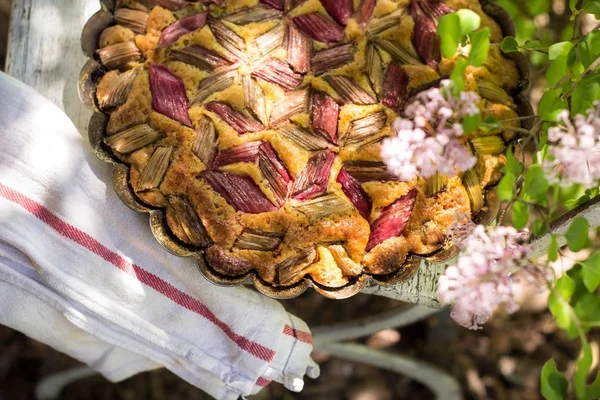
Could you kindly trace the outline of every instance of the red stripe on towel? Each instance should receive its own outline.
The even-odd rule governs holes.
[[[289,325],[285,325],[284,328],[283,333],[289,336],[291,336],[302,342],[310,344],[314,343],[313,342],[312,334],[308,332],[295,329]]]
[[[272,381],[267,379],[263,377],[259,377],[257,381],[256,380],[256,385],[262,387],[264,387],[270,384]]]

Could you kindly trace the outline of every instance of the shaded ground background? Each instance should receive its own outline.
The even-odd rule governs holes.
[[[361,341],[375,348],[384,349],[430,362],[455,376],[460,381],[467,399],[539,399],[538,377],[541,367],[545,361],[552,357],[556,360],[559,368],[572,375],[578,345],[557,330],[544,306],[544,296],[531,297],[535,290],[522,295],[529,307],[510,317],[498,315],[480,331],[468,331],[456,326],[450,319],[447,311],[401,330],[386,330]],[[322,376],[315,381],[307,380],[303,394],[293,394],[274,383],[253,399],[379,400],[404,399],[429,399],[434,397],[425,387],[406,378],[380,369],[329,357],[325,354],[316,353],[313,357],[321,364]],[[0,400],[32,399],[36,383],[45,376],[80,365],[76,361],[6,327],[0,326]],[[121,399],[125,400],[206,399],[211,398],[164,369],[142,374],[118,384],[113,384],[98,376],[82,380],[66,388],[62,395],[62,399]],[[325,299],[313,293],[307,293],[297,299],[283,304],[314,327],[368,315],[402,305],[388,299],[359,296],[342,302]],[[4,66],[10,0],[0,0],[0,68]],[[595,356],[595,369],[598,362],[599,336],[591,336],[591,342]],[[537,82],[531,93],[533,101],[539,98],[544,82]],[[548,26],[549,22],[540,19],[539,24]]]

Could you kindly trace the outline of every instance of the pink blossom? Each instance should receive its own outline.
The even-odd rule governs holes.
[[[588,110],[587,115],[576,115],[571,123],[569,112],[565,110],[558,115],[559,125],[548,130],[548,137],[551,144],[549,148],[550,159],[544,162],[543,166],[550,181],[565,186],[569,186],[573,184],[580,184],[588,188],[597,187],[600,180],[600,102],[595,102],[595,108]]]
[[[458,139],[464,132],[460,123],[464,117],[479,114],[479,109],[477,105],[481,99],[475,92],[463,92],[458,99],[451,94],[451,81],[445,80],[440,83],[441,88],[431,88],[416,95],[415,101],[406,107],[405,112],[406,118],[399,118],[391,125],[398,135],[383,140],[381,154],[389,170],[402,180],[408,181],[420,176],[427,178],[432,176],[437,172],[448,176],[468,170],[476,164],[476,159],[467,148],[460,143]]]
[[[449,231],[455,244],[463,249],[456,265],[449,266],[439,281],[438,292],[442,303],[452,306],[451,316],[460,324],[470,329],[479,329],[481,324],[487,321],[498,306],[503,305],[509,313],[515,312],[519,306],[514,300],[513,286],[514,280],[512,273],[531,264],[529,260],[530,248],[522,244],[528,237],[528,231],[518,231],[511,227],[500,226],[486,229],[483,225],[477,225],[459,215],[455,224]]]

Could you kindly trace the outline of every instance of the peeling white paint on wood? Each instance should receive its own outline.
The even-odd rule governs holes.
[[[87,60],[80,49],[80,35],[84,25],[93,13],[100,9],[100,2],[92,0],[14,0],[12,7],[9,31],[6,72],[14,77],[31,86],[63,110],[72,120],[81,133],[85,136],[91,112],[81,105],[77,92],[78,73]]]

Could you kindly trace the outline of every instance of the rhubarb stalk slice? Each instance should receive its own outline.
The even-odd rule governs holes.
[[[440,17],[449,13],[455,12],[454,9],[447,5],[444,1],[428,0],[419,0],[418,4],[423,12],[430,18],[435,21]]]
[[[270,30],[263,34],[259,36],[255,39],[255,43],[259,50],[261,55],[265,56],[273,51],[282,45],[284,40],[285,33],[286,31],[285,24],[281,23],[276,26]]]
[[[440,44],[440,39],[437,30],[436,22],[423,13],[417,2],[413,1],[411,7],[411,12],[414,22],[414,27],[411,40],[415,49],[425,63],[432,68],[435,68],[440,61],[441,57]]]
[[[359,10],[357,18],[358,23],[364,28],[372,17],[377,0],[362,0]]]
[[[312,59],[312,64],[311,68],[314,75],[320,75],[324,73],[340,67],[352,62],[354,59],[354,46],[350,43],[348,44],[344,44],[319,51],[315,53]]]
[[[311,40],[309,39],[297,29],[290,25],[287,30],[286,39],[287,61],[294,71],[298,73],[307,73],[310,69],[310,61],[312,46]]]
[[[294,24],[305,34],[315,40],[328,43],[335,43],[341,41],[345,36],[343,27],[323,16],[318,13],[311,13],[297,16],[293,18]]]
[[[356,276],[362,274],[362,266],[358,263],[355,262],[349,257],[347,252],[343,245],[339,244],[326,247],[331,253],[335,261],[338,266],[342,271],[344,275],[349,276]]]
[[[409,52],[402,47],[397,43],[391,40],[378,38],[374,40],[375,45],[386,52],[397,62],[403,65],[405,64],[416,65],[421,65],[423,64],[420,60],[416,58]]]
[[[379,134],[384,127],[387,120],[387,117],[384,111],[380,111],[351,122],[349,132],[345,141],[345,144],[350,145],[362,144],[370,142]]]
[[[197,95],[193,102],[195,104],[201,104],[213,94],[224,90],[233,85],[238,74],[237,68],[237,64],[221,68],[212,75],[202,80],[199,85]]]
[[[328,194],[296,204],[293,204],[294,209],[312,219],[322,219],[334,215],[338,215],[352,212],[352,206],[345,200],[333,194]]]
[[[339,173],[336,181],[341,184],[343,192],[349,199],[364,219],[369,219],[370,213],[371,213],[372,203],[366,192],[365,192],[360,183],[347,172],[345,168],[342,168]]]
[[[232,207],[241,212],[253,214],[276,211],[277,207],[271,203],[262,191],[250,177],[227,172],[211,171],[206,170],[200,173],[199,178],[211,186],[213,190],[221,195]]]
[[[292,90],[298,87],[303,81],[303,75],[293,71],[290,66],[286,63],[274,58],[271,58],[260,64],[254,69],[251,75],[255,77],[277,85],[281,87],[285,90]]]
[[[325,132],[329,137],[332,143],[338,145],[337,137],[339,113],[339,106],[335,100],[332,97],[325,93],[317,90],[313,95],[312,104],[312,124],[315,129]]]
[[[257,142],[250,142],[221,151],[215,158],[212,167],[217,168],[235,163],[243,162],[250,163],[257,163],[259,169],[264,179],[266,179],[278,203],[282,206],[287,195],[289,185],[292,180],[291,176],[282,161],[269,142],[255,141]]]
[[[369,36],[373,36],[383,32],[393,27],[398,26],[404,13],[404,9],[400,9],[383,17],[373,21],[369,24],[368,31]]]
[[[471,208],[471,213],[474,214],[481,210],[483,206],[483,199],[484,201],[483,193],[481,185],[481,180],[478,175],[474,168],[464,173],[462,177],[462,182],[467,192],[468,196],[470,200]]]
[[[264,142],[261,147],[259,152],[258,165],[263,176],[268,182],[279,205],[282,206],[285,201],[292,178],[282,161],[269,142]]]
[[[184,197],[171,195],[168,198],[173,220],[176,226],[172,228],[178,237],[184,242],[204,248],[212,244],[212,240],[203,225],[200,219],[188,199]]]
[[[259,2],[275,9],[280,11],[284,11],[285,9],[285,0],[259,0]]]
[[[152,108],[156,111],[185,125],[191,127],[192,125],[188,112],[189,106],[185,88],[181,79],[162,65],[152,64],[150,67],[150,85],[152,96]]]
[[[238,35],[219,20],[213,18],[209,18],[209,25],[212,33],[218,43],[233,56],[242,61],[246,61],[246,52],[245,54],[246,47],[244,39]]]
[[[211,165],[218,141],[218,134],[211,119],[205,115],[203,115],[200,120],[196,132],[196,138],[191,151],[207,166]]]
[[[406,94],[407,82],[407,78],[402,68],[396,63],[390,63],[387,68],[383,84],[382,95],[382,102],[389,107],[395,110],[399,108],[404,101]]]
[[[307,164],[304,169],[297,178],[293,186],[292,193],[292,197],[297,200],[307,200],[318,196],[324,193],[327,189],[330,174],[333,163],[336,157],[336,153],[326,150],[315,154],[309,159]]]
[[[275,268],[277,272],[277,279],[280,284],[284,284],[290,281],[299,275],[314,262],[317,257],[317,253],[316,248],[312,247],[294,255],[276,265]]]
[[[140,52],[136,45],[133,42],[129,41],[127,42],[118,43],[96,50],[102,64],[109,69],[118,69],[125,66],[130,62],[140,61],[142,57]]]
[[[283,14],[279,11],[275,9],[269,7],[259,6],[254,7],[246,8],[234,13],[227,15],[224,20],[231,22],[237,25],[246,25],[255,22],[259,22],[268,21],[281,18]]]
[[[158,187],[162,181],[165,175],[169,165],[173,147],[157,147],[155,150],[146,167],[140,176],[138,190],[141,191],[154,189]]]
[[[219,168],[228,165],[242,162],[249,163],[253,163],[257,161],[260,148],[263,142],[259,141],[255,141],[253,142],[248,142],[238,146],[233,147],[220,151],[216,156],[212,164],[212,168]]]
[[[213,112],[226,123],[230,126],[239,134],[244,134],[248,132],[258,132],[264,130],[264,126],[259,122],[243,114],[228,104],[223,102],[210,102],[204,107],[209,111]]]
[[[376,48],[372,43],[368,43],[366,49],[365,55],[366,59],[366,66],[367,74],[371,83],[373,89],[375,93],[379,95],[382,91],[383,81],[383,66],[381,58]]]
[[[379,244],[388,239],[401,235],[407,225],[412,213],[417,194],[416,189],[411,189],[406,195],[401,197],[383,209],[380,216],[375,220],[371,226],[371,233],[366,248],[367,252]]]
[[[117,24],[125,27],[130,29],[134,32],[140,34],[146,34],[146,29],[148,17],[148,13],[144,11],[139,10],[135,10],[127,8],[120,8],[115,11],[114,16],[115,20]]]
[[[236,240],[233,247],[237,249],[263,251],[272,251],[276,249],[283,240],[283,236],[277,233],[266,232],[253,230],[245,230]]]
[[[353,7],[352,0],[321,0],[321,3],[329,15],[341,25],[345,26],[352,15]]]
[[[426,196],[433,196],[435,195],[446,187],[449,178],[437,172],[426,180],[425,191]]]
[[[207,20],[208,12],[203,12],[190,17],[184,18],[165,28],[161,33],[157,47],[160,48],[164,48],[170,45],[176,41],[182,36],[195,31],[201,29],[205,26]]]
[[[157,131],[146,124],[141,124],[125,130],[116,134],[107,137],[103,140],[107,145],[119,153],[128,154],[140,149],[141,148],[153,143],[163,137],[162,133]]]
[[[337,92],[343,102],[347,104],[351,104],[366,105],[375,104],[376,100],[367,92],[363,89],[352,79],[346,76],[337,76],[331,75],[324,78],[327,83]]]
[[[266,106],[266,98],[263,90],[249,75],[244,75],[242,78],[242,82],[244,90],[245,103],[246,107],[257,120],[264,124],[268,124],[268,120]]]
[[[327,136],[323,135],[322,132],[307,129],[292,123],[278,128],[278,132],[285,138],[293,142],[299,146],[309,151],[330,149],[334,147],[329,141]]]
[[[398,181],[397,177],[388,171],[386,166],[383,162],[375,161],[355,161],[344,166],[345,171],[360,183],[363,183],[377,181],[383,182],[392,181]]]
[[[211,72],[217,68],[231,64],[232,61],[213,51],[205,48],[199,45],[193,45],[177,50],[173,50],[170,55],[171,60],[183,62],[205,71]]]
[[[285,93],[284,97],[280,102],[276,104],[271,113],[270,118],[270,126],[277,126],[284,122],[287,122],[292,116],[302,112],[306,112],[309,106],[310,98],[310,92],[309,88],[305,88]]]
[[[104,109],[118,106],[126,102],[128,96],[133,86],[133,84],[137,76],[138,70],[136,69],[132,69],[120,74],[111,81],[106,91],[105,95],[99,98],[98,101],[100,108]]]

